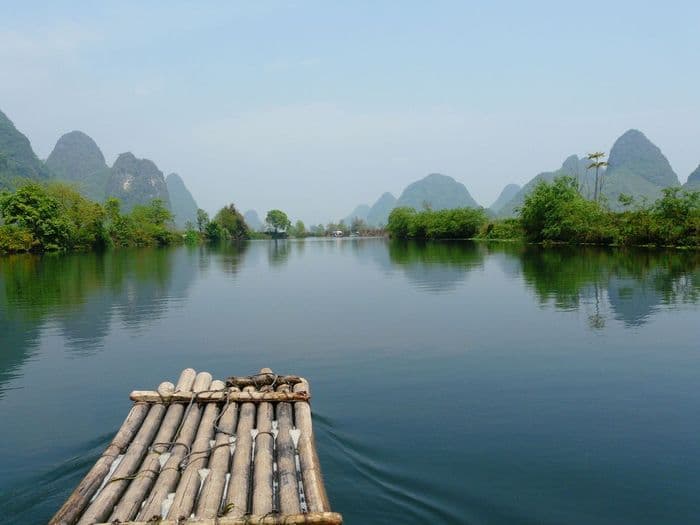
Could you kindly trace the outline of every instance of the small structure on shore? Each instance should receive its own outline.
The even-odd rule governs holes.
[[[49,523],[55,525],[131,524],[192,525],[295,524],[342,524],[342,515],[331,512],[323,481],[312,428],[309,383],[301,377],[277,375],[268,368],[253,376],[231,377],[225,381],[213,380],[211,374],[187,369],[182,372],[176,386],[169,382],[161,383],[157,391],[133,391],[130,396],[134,404],[126,419],[106,450]]]

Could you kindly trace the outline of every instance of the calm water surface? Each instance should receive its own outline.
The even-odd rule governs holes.
[[[51,516],[103,450],[129,410],[128,392],[134,388],[152,388],[165,379],[175,380],[184,367],[211,371],[215,377],[253,373],[265,365],[279,372],[303,374],[312,381],[318,447],[332,504],[350,524],[485,523],[589,524],[700,523],[700,257],[699,253],[538,248],[466,243],[394,244],[379,239],[258,242],[220,248],[180,248],[59,256],[0,257],[0,523],[43,523]]]

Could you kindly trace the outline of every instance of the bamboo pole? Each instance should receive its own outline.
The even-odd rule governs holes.
[[[169,495],[175,488],[180,476],[180,465],[190,449],[191,444],[200,421],[202,408],[195,403],[189,406],[179,431],[179,435],[175,435],[175,443],[171,449],[171,454],[155,483],[152,491],[138,515],[138,519],[148,519],[168,513],[164,511],[164,504]],[[211,374],[207,372],[200,372],[196,377],[193,387],[193,392],[201,392],[208,389],[212,380]]]
[[[238,426],[236,432],[236,445],[233,457],[231,472],[224,511],[224,515],[232,517],[243,517],[247,511],[250,482],[252,450],[252,431],[255,423],[256,405],[250,402],[241,404]],[[244,391],[252,392],[254,387],[244,387]]]
[[[273,471],[274,437],[272,432],[273,408],[272,404],[268,402],[258,404],[257,419],[257,434],[255,438],[254,457],[254,468],[252,514],[264,515],[273,511],[274,504],[273,483]]]
[[[150,451],[147,455],[134,479],[129,486],[110,517],[109,521],[128,521],[135,517],[159,473],[161,465],[160,460],[167,451],[177,429],[182,419],[186,406],[182,404],[174,404],[167,407],[167,411],[156,436]],[[191,368],[183,371],[176,386],[176,391],[191,391],[197,373]]]
[[[238,417],[238,407],[236,403],[231,403],[224,407],[218,422],[218,428],[215,438],[214,448],[211,454],[209,462],[209,473],[204,482],[197,505],[196,518],[216,518],[221,510],[221,505],[233,449],[234,434]]]
[[[271,372],[264,372],[251,376],[235,376],[229,377],[226,381],[227,386],[236,386],[241,388],[247,386],[252,386],[258,388],[268,385],[288,384],[293,385],[301,382],[303,380],[299,376],[289,375],[280,376]]]
[[[66,501],[49,522],[49,525],[72,525],[81,514],[101,485],[108,473],[113,462],[127,447],[145,419],[150,407],[147,404],[137,403],[131,409],[111,443],[107,447],[100,457]]]
[[[205,407],[190,454],[188,462],[178,484],[174,499],[167,516],[168,519],[188,518],[192,513],[202,482],[200,478],[200,469],[206,469],[211,451],[210,443],[214,434],[214,423],[219,413],[219,408],[217,404],[209,403]],[[224,381],[216,380],[211,383],[209,390],[214,391],[225,390]],[[214,392],[202,394],[206,397]]]
[[[193,521],[193,525],[306,525],[342,525],[343,521],[340,514],[332,512],[319,512],[291,515],[251,515],[243,517],[235,518],[228,517],[204,519]],[[123,522],[119,525],[182,525],[182,521],[171,520],[145,521],[135,521]],[[110,522],[96,525],[113,525]]]
[[[228,391],[214,392],[206,396],[196,396],[198,403],[220,403],[229,400],[229,402],[250,402],[254,403],[287,401],[288,402],[309,401],[309,397],[304,391],[296,392],[260,392],[253,389],[249,391]],[[194,394],[190,392],[175,392],[169,395],[162,395],[155,391],[132,391],[130,395],[130,399],[136,402],[159,403],[188,403],[192,401]]]
[[[108,482],[92,501],[79,520],[77,525],[87,525],[106,520],[110,514],[138,468],[159,427],[166,409],[164,405],[151,405],[147,416],[141,427],[126,451],[121,461]],[[165,393],[175,391],[173,383],[162,383],[158,390]]]
[[[276,404],[276,418],[278,422],[278,434],[276,439],[277,465],[279,484],[279,510],[282,515],[293,515],[301,512],[295,455],[296,449],[292,435],[293,421],[293,414],[292,405],[285,402]],[[277,390],[282,392],[289,391],[290,387],[286,384],[278,387]]]
[[[321,472],[320,463],[316,450],[312,426],[311,409],[307,401],[294,404],[295,424],[300,433],[298,447],[304,491],[309,512],[322,512],[329,511],[330,507]],[[294,392],[310,391],[308,383],[304,378],[301,383],[295,384]]]

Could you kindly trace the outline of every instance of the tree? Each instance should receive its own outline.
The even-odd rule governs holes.
[[[365,231],[369,228],[368,227],[365,221],[359,217],[355,217],[352,221],[350,228],[351,232],[358,232]]]
[[[599,172],[600,168],[605,167],[609,164],[602,160],[606,155],[604,152],[596,152],[594,153],[589,153],[587,157],[591,162],[587,167],[587,169],[595,168],[595,176],[594,199],[595,202],[598,202],[600,190],[602,189],[602,182],[599,177]]]
[[[306,233],[306,229],[305,225],[302,220],[297,220],[293,228],[295,238],[296,237],[304,237]]]
[[[206,228],[210,221],[208,213],[204,210],[200,208],[197,211],[196,219],[197,223],[197,228],[199,232],[203,234],[205,232]]]
[[[238,239],[245,239],[249,238],[249,229],[242,215],[236,208],[234,204],[230,204],[219,210],[213,221],[218,223],[227,233],[231,238]]]
[[[266,222],[269,228],[274,230],[275,235],[281,231],[287,231],[291,226],[291,222],[286,214],[282,211],[277,209],[269,210],[266,216]]]
[[[63,215],[62,206],[58,199],[48,194],[44,188],[37,184],[29,184],[10,194],[4,194],[0,199],[0,214],[5,224],[10,225],[15,225],[29,232],[38,243],[41,249],[48,250],[68,249],[71,236],[70,225]]]
[[[572,242],[587,243],[608,243],[613,241],[614,235],[608,215],[597,202],[585,199],[578,191],[578,185],[571,176],[557,177],[552,183],[541,181],[526,198],[520,212],[521,223],[527,238],[532,241]]]

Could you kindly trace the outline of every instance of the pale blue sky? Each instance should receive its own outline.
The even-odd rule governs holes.
[[[110,163],[123,150],[154,160],[164,172],[180,172],[201,206],[212,210],[232,200],[242,209],[284,208],[294,218],[317,222],[341,217],[359,203],[370,203],[386,190],[398,194],[406,184],[431,172],[443,172],[464,183],[479,202],[488,206],[507,182],[524,183],[540,171],[557,168],[567,155],[597,149],[609,150],[616,137],[632,126],[641,130],[664,151],[682,181],[700,162],[700,5],[696,2],[358,2],[27,2],[2,2],[0,24],[0,106],[28,136],[39,156],[46,157],[61,133],[80,128],[96,140]]]

